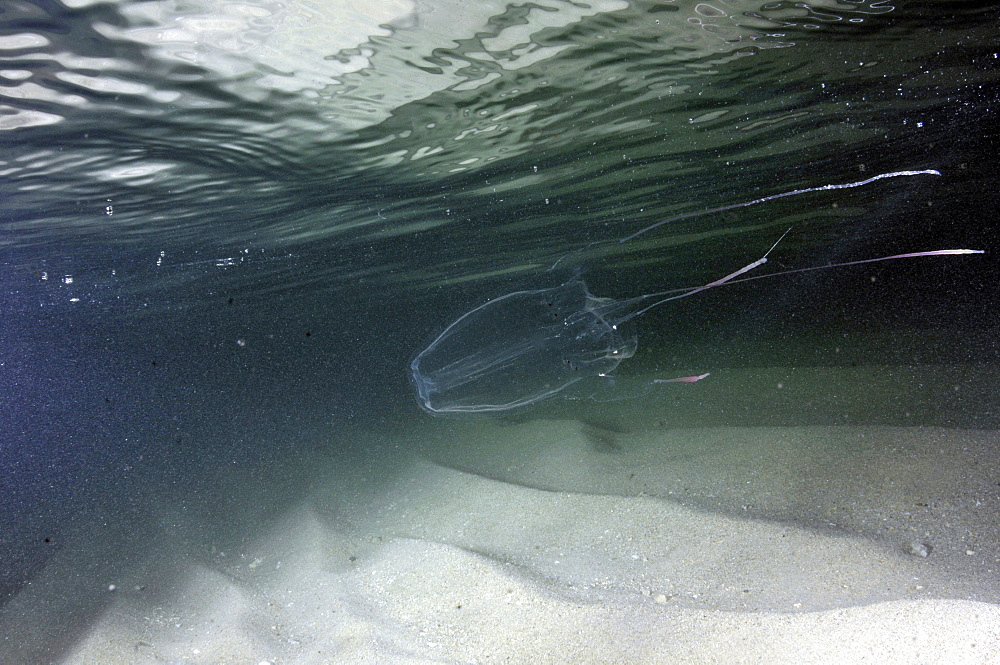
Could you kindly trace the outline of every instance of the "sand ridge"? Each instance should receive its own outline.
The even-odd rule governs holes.
[[[417,427],[405,448],[398,443],[318,470],[307,493],[254,536],[223,552],[207,540],[180,543],[165,537],[141,566],[120,575],[113,601],[58,662],[67,663],[605,663],[799,663],[852,662],[985,663],[1000,659],[1000,604],[996,574],[996,497],[979,480],[996,476],[993,432],[877,427],[660,429],[633,424],[626,428],[569,420],[531,420],[504,426],[488,421],[452,424],[433,437]],[[912,535],[932,545],[926,557],[905,550]],[[857,506],[830,511],[847,500]]]

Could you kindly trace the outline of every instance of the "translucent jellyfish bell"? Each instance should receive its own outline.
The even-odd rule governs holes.
[[[510,293],[492,300],[468,312],[449,326],[411,362],[410,370],[420,405],[431,413],[473,413],[503,411],[529,405],[552,396],[587,377],[606,375],[636,352],[636,335],[620,326],[628,317],[623,315],[631,302],[594,297],[579,277],[555,287]]]

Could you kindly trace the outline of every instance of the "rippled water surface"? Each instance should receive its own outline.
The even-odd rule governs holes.
[[[533,276],[564,253],[598,239],[623,236],[665,217],[787,190],[902,169],[939,168],[944,181],[889,183],[839,197],[819,196],[740,215],[707,217],[661,229],[637,242],[573,259],[589,269],[640,263],[682,282],[708,257],[742,259],[775,236],[763,228],[799,224],[790,244],[814,244],[859,231],[863,214],[885,217],[864,236],[893,235],[930,199],[940,204],[984,179],[977,150],[996,119],[996,11],[986,3],[815,2],[548,2],[531,4],[284,2],[15,2],[0,14],[3,242],[7,275],[35,298],[56,303],[75,297],[102,307],[140,292],[159,309],[196,305],[207,288],[248,288],[254,291],[375,288],[411,292],[503,275]],[[896,196],[893,210],[871,207]],[[746,240],[711,243],[712,236]]]
[[[715,280],[762,256],[788,228],[766,267],[789,269],[912,251],[965,247],[987,250],[983,257],[948,257],[824,272],[719,289],[643,316],[635,365],[674,375],[731,364],[851,362],[825,355],[788,358],[766,343],[741,356],[732,345],[756,338],[872,332],[892,341],[882,348],[909,349],[891,337],[933,328],[942,340],[914,361],[976,363],[994,359],[997,217],[996,148],[1000,123],[1000,13],[993,2],[678,0],[503,3],[450,0],[248,0],[5,0],[0,7],[0,430],[0,469],[21,481],[5,489],[7,552],[28,571],[46,556],[33,548],[104,469],[128,492],[132,468],[168,450],[163,482],[196,486],[191,474],[260,454],[292,455],[304,429],[371,428],[381,417],[421,417],[407,382],[408,362],[456,317],[508,291],[551,287],[582,273],[594,294],[618,299]],[[624,242],[616,242],[660,221],[795,190],[861,181],[881,173],[930,169],[942,175],[901,176],[672,221]],[[977,404],[963,423],[994,423],[992,405]],[[25,578],[14,574],[0,589],[16,590]]]

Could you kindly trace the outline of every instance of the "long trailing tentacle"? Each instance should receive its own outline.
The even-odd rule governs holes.
[[[782,198],[820,191],[852,188],[864,186],[881,179],[905,176],[926,175],[942,176],[939,171],[931,169],[923,170],[906,170],[879,174],[863,180],[848,183],[830,184],[814,187],[799,189],[763,197],[750,201],[682,214],[659,221],[623,238],[619,239],[618,243],[625,243],[662,225],[681,220],[736,209],[747,207]]]

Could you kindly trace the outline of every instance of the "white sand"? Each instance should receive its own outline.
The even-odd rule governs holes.
[[[323,464],[316,459],[308,493],[255,532],[222,549],[203,521],[191,529],[172,511],[148,535],[148,547],[126,569],[101,568],[108,544],[69,548],[6,608],[0,626],[8,648],[33,625],[65,621],[70,628],[52,662],[80,664],[167,663],[230,664],[423,663],[1000,663],[1000,487],[1000,436],[996,432],[884,426],[666,428],[652,410],[644,421],[527,420],[516,424],[419,419],[404,433],[371,438],[352,463],[332,453]],[[70,618],[95,602],[102,608],[81,625]]]

